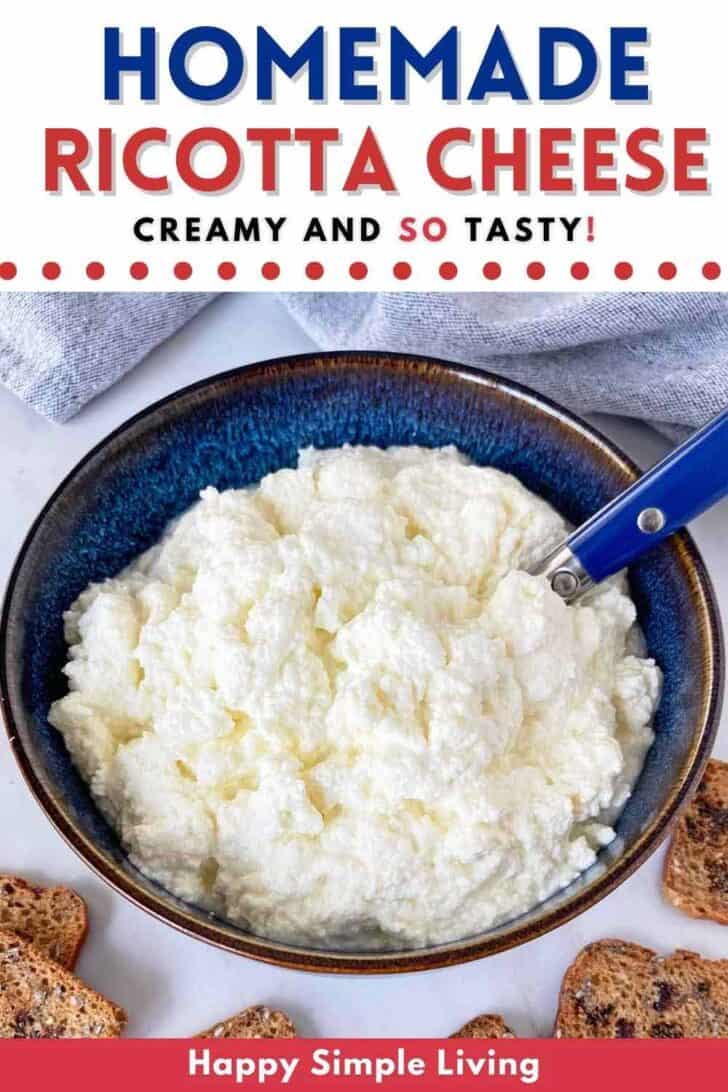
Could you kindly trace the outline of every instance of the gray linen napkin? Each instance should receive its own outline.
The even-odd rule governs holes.
[[[728,295],[706,293],[666,294],[430,293],[297,293],[282,297],[293,315],[322,348],[364,348],[429,354],[481,366],[525,383],[580,412],[614,413],[651,420],[671,436],[680,437],[728,404]],[[204,294],[0,294],[0,379],[32,407],[55,421],[66,421],[97,393],[108,387],[214,298]]]
[[[69,419],[97,394],[108,387],[138,363],[156,346],[182,326],[214,297],[206,294],[24,293],[0,293],[0,379],[26,403],[50,419],[59,422]]]

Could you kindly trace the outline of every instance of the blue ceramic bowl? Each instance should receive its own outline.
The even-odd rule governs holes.
[[[436,446],[453,443],[474,461],[508,470],[577,525],[635,479],[639,471],[617,448],[584,423],[530,391],[481,372],[430,360],[350,352],[282,360],[236,370],[189,387],[132,419],[95,448],[62,483],[32,527],[12,573],[2,616],[1,691],[10,743],[29,785],[51,821],[82,857],[120,892],[168,923],[224,948],[278,964],[312,970],[355,972],[413,971],[477,958],[530,940],[586,909],[621,882],[656,846],[701,773],[717,724],[722,693],[723,659],[718,614],[709,579],[689,534],[678,534],[631,569],[631,586],[648,646],[664,672],[664,695],[655,722],[656,738],[634,792],[617,825],[617,838],[582,877],[523,917],[463,941],[426,949],[361,955],[296,948],[259,938],[183,903],[138,873],[128,860],[71,763],[60,735],[47,724],[48,705],[65,691],[62,613],[88,583],[113,575],[159,538],[167,523],[193,503],[202,487],[212,484],[221,489],[250,485],[272,470],[295,465],[298,448],[351,444]]]

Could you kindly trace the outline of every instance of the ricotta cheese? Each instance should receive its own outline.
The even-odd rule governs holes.
[[[298,468],[278,471],[250,490],[204,490],[198,503],[170,527],[161,541],[116,577],[87,588],[65,616],[69,691],[49,713],[95,798],[139,868],[170,891],[267,937],[321,946],[358,947],[426,945],[468,936],[524,912],[575,878],[614,835],[607,821],[624,805],[652,739],[650,724],[660,695],[660,670],[640,649],[633,605],[622,578],[607,583],[586,603],[568,607],[523,565],[566,534],[562,517],[510,475],[471,464],[454,449],[348,447],[300,453]]]

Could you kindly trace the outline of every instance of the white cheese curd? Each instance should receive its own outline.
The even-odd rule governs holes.
[[[323,946],[425,945],[465,937],[524,912],[575,878],[614,835],[608,823],[625,803],[652,739],[650,724],[660,695],[660,670],[639,651],[634,607],[621,577],[598,590],[589,602],[569,607],[520,566],[564,537],[565,523],[553,509],[504,472],[470,465],[455,449],[349,447],[300,453],[298,469],[274,472],[252,490],[204,491],[199,502],[168,529],[162,541],[115,578],[88,587],[66,615],[69,693],[53,705],[50,718],[137,866],[176,894],[271,938]]]

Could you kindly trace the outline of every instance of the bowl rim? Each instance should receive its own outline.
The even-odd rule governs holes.
[[[548,397],[510,379],[470,366],[426,355],[362,349],[312,352],[283,356],[236,367],[208,376],[170,393],[131,416],[102,438],[68,471],[43,506],[24,537],[7,582],[0,621],[0,710],[13,756],[33,797],[61,837],[104,882],[139,908],[189,936],[206,941],[216,947],[266,963],[294,970],[340,974],[381,974],[418,972],[469,962],[519,946],[565,924],[612,892],[652,854],[666,835],[671,822],[702,776],[718,726],[724,688],[724,644],[720,616],[713,585],[699,550],[687,530],[676,533],[671,539],[697,596],[703,641],[707,643],[707,675],[701,698],[701,713],[689,751],[665,804],[629,849],[584,889],[532,921],[504,923],[497,934],[486,933],[440,945],[418,949],[361,953],[294,947],[248,933],[213,916],[203,922],[171,894],[156,895],[138,883],[121,865],[111,862],[77,826],[37,774],[17,732],[10,696],[7,636],[16,585],[32,543],[51,509],[86,466],[129,430],[157,412],[210,386],[258,380],[316,368],[321,362],[348,368],[370,364],[416,369],[426,364],[439,376],[502,390],[556,418],[589,440],[633,479],[643,473],[636,463],[599,430]]]

